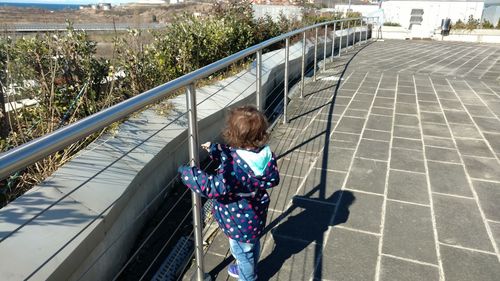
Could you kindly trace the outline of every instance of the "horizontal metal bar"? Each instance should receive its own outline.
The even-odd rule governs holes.
[[[8,151],[0,155],[0,179],[3,179],[20,170],[38,161],[51,154],[63,149],[69,145],[90,135],[114,123],[147,106],[155,103],[167,97],[170,93],[188,85],[194,81],[204,78],[256,52],[285,39],[322,26],[362,18],[349,18],[320,23],[283,34],[260,43],[203,67],[129,99],[76,122],[67,126]]]

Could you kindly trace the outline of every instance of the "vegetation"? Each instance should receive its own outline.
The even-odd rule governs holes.
[[[486,29],[491,29],[495,28],[495,27],[492,23],[487,20],[483,20],[482,24],[479,19],[474,19],[473,15],[470,15],[466,23],[459,19],[456,23],[455,22],[452,26],[453,29],[462,30],[466,30],[471,31],[475,29],[481,29],[479,28]],[[498,29],[500,29],[500,19],[496,27]]]
[[[51,132],[65,125],[76,121],[163,83],[267,39],[309,23],[321,20],[331,20],[339,16],[310,18],[302,23],[282,17],[276,22],[269,17],[254,21],[250,2],[233,0],[223,4],[214,4],[209,15],[203,18],[198,18],[188,14],[179,15],[165,30],[150,32],[131,30],[126,34],[118,36],[113,41],[113,53],[110,59],[105,59],[96,55],[96,43],[90,39],[87,33],[75,30],[69,25],[67,32],[42,34],[32,37],[13,39],[6,37],[0,38],[0,89],[9,96],[7,103],[20,98],[32,98],[39,102],[37,106],[26,107],[0,115],[5,124],[1,126],[0,153]],[[95,134],[87,139],[74,144],[0,182],[0,206],[14,199],[30,187],[39,182],[71,158],[73,154],[99,135]],[[149,40],[142,40],[146,35]]]
[[[270,17],[254,20],[250,1],[233,0],[214,4],[208,16],[201,18],[188,14],[178,15],[166,29],[157,31],[145,31],[131,30],[127,33],[117,34],[112,41],[113,46],[112,54],[106,58],[96,55],[96,44],[86,32],[74,30],[69,22],[67,32],[41,34],[14,40],[8,37],[0,38],[0,97],[7,93],[7,104],[22,98],[31,98],[38,102],[37,106],[25,107],[11,111],[8,115],[0,111],[0,152],[4,152],[29,141],[47,134],[67,124],[74,122],[124,100],[265,40],[305,25],[341,18],[339,14],[316,14],[311,8],[306,11],[302,22],[288,19],[282,14],[276,22]],[[99,136],[100,132],[68,147],[23,170],[0,182],[0,207],[14,199],[32,186],[40,182],[68,160],[79,150]],[[170,109],[169,105],[157,105],[157,113],[164,114]],[[359,13],[349,13],[347,17],[359,17]],[[360,23],[352,21],[351,27]],[[0,107],[4,106],[0,99]]]
[[[384,24],[382,25],[387,26],[392,26],[398,27],[402,26],[398,23],[394,22],[384,22]]]

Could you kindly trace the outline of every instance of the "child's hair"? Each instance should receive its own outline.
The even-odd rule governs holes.
[[[253,106],[250,106],[241,106],[230,110],[229,115],[226,122],[226,126],[222,134],[224,139],[229,146],[240,148],[259,148],[263,146],[267,143],[269,136],[267,132],[268,124],[267,120],[263,113],[262,113]]]

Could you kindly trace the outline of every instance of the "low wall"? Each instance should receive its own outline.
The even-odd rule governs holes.
[[[443,36],[438,32],[429,35],[429,39],[440,41],[450,41],[465,42],[488,43],[500,43],[500,30],[488,29],[479,29],[470,31],[466,30],[454,30],[447,36]],[[382,39],[395,39],[404,40],[411,39],[412,36],[411,31],[404,27],[382,26]]]
[[[0,265],[3,280],[110,280],[126,260],[133,244],[143,225],[161,202],[163,197],[156,200],[158,194],[176,175],[177,167],[188,160],[187,131],[187,117],[182,115],[186,110],[185,96],[181,95],[170,100],[175,107],[167,118],[160,116],[152,109],[145,110],[122,123],[116,133],[105,135],[80,152],[69,162],[40,184],[0,210]],[[255,103],[255,63],[249,71],[245,71],[212,85],[197,89],[197,103],[203,102],[198,107],[200,142],[217,138],[222,127],[227,106]],[[270,94],[271,90],[283,84],[284,49],[263,54],[262,92]],[[290,81],[300,79],[302,46],[300,41],[290,47]],[[314,47],[312,41],[307,41],[307,63],[313,62]],[[318,61],[323,58],[323,41],[321,36],[318,48]],[[327,54],[331,55],[331,37],[327,43]],[[342,46],[347,42],[345,34]],[[337,41],[341,33],[337,30]]]

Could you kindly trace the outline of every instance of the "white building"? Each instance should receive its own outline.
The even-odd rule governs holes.
[[[421,1],[405,0],[396,0],[392,1],[383,1],[381,7],[383,10],[385,18],[385,22],[399,23],[401,26],[412,30],[417,29],[424,33],[432,31],[441,26],[441,19],[450,18],[453,23],[460,19],[466,22],[471,15],[476,19],[481,19],[484,6],[484,1],[476,0],[425,0]],[[420,23],[415,23],[420,20]]]

